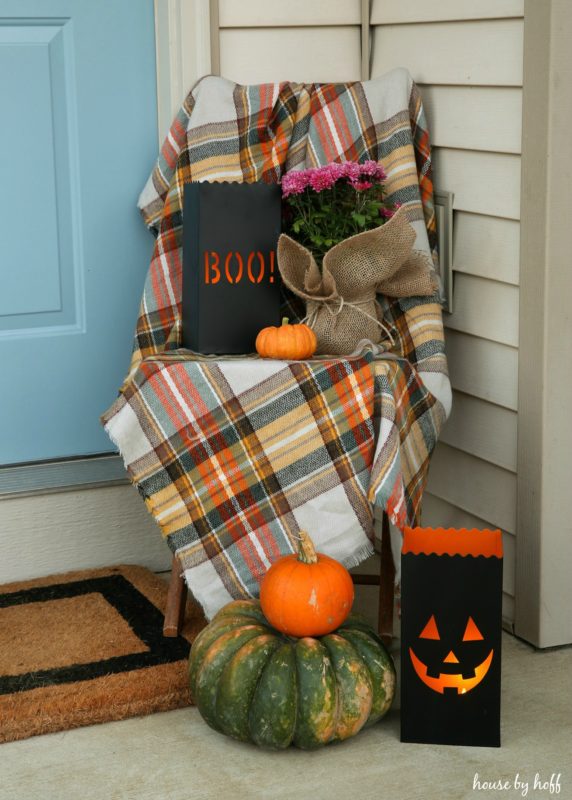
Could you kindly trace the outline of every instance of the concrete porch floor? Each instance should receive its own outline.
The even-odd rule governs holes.
[[[466,800],[470,798],[546,798],[558,794],[560,798],[572,798],[572,647],[541,653],[506,633],[503,639],[502,741],[501,749],[416,745],[399,743],[399,711],[396,707],[378,725],[345,742],[313,752],[298,751],[268,752],[229,739],[208,728],[195,708],[186,709],[43,736],[0,746],[0,800],[239,800],[255,798],[333,800],[351,797],[365,800]],[[502,790],[483,784],[501,780],[508,783]],[[374,606],[361,590],[360,605]],[[534,788],[536,774],[548,786]],[[477,772],[481,788],[473,788]]]

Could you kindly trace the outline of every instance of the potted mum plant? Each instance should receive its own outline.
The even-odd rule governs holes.
[[[429,258],[413,249],[416,233],[408,221],[406,211],[397,204],[388,204],[385,199],[384,183],[386,176],[382,166],[370,159],[361,164],[353,162],[332,163],[313,169],[291,171],[282,178],[282,193],[286,208],[286,233],[281,235],[278,245],[278,265],[284,284],[296,295],[306,301],[306,322],[315,332],[320,354],[346,355],[352,352],[360,340],[368,339],[377,345],[385,340],[392,344],[391,333],[384,324],[380,307],[376,299],[377,293],[398,297],[434,294],[436,281]]]
[[[318,265],[322,263],[323,256],[331,247],[349,237],[381,225],[397,211],[399,204],[390,205],[385,202],[384,182],[387,178],[383,167],[372,159],[360,164],[354,162],[330,163],[318,168],[288,172],[282,179],[282,195],[290,212],[288,226],[297,241],[311,250]]]

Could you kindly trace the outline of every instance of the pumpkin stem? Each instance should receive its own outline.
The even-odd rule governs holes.
[[[299,535],[298,560],[307,564],[313,564],[318,562],[318,558],[315,549],[314,545],[309,535],[304,531],[300,531]]]
[[[287,317],[283,317],[282,320],[282,326],[288,325],[289,321],[289,318]]]

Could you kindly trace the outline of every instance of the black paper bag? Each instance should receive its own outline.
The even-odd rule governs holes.
[[[182,340],[185,347],[204,354],[253,353],[256,337],[262,327],[280,324],[280,285],[276,257],[276,248],[281,226],[281,187],[276,184],[254,183],[202,183],[186,183],[184,189],[183,222]]]
[[[408,742],[483,746],[500,746],[501,632],[502,618],[502,540],[500,531],[405,528],[402,553],[401,686],[401,741]]]

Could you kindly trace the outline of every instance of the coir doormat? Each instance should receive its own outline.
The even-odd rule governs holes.
[[[72,573],[0,586],[0,743],[34,735],[183,707],[191,703],[187,677],[187,665],[190,643],[206,623],[198,606],[189,602],[182,635],[175,638],[163,637],[162,630],[167,591],[167,583],[146,569],[135,566],[120,566]]]

